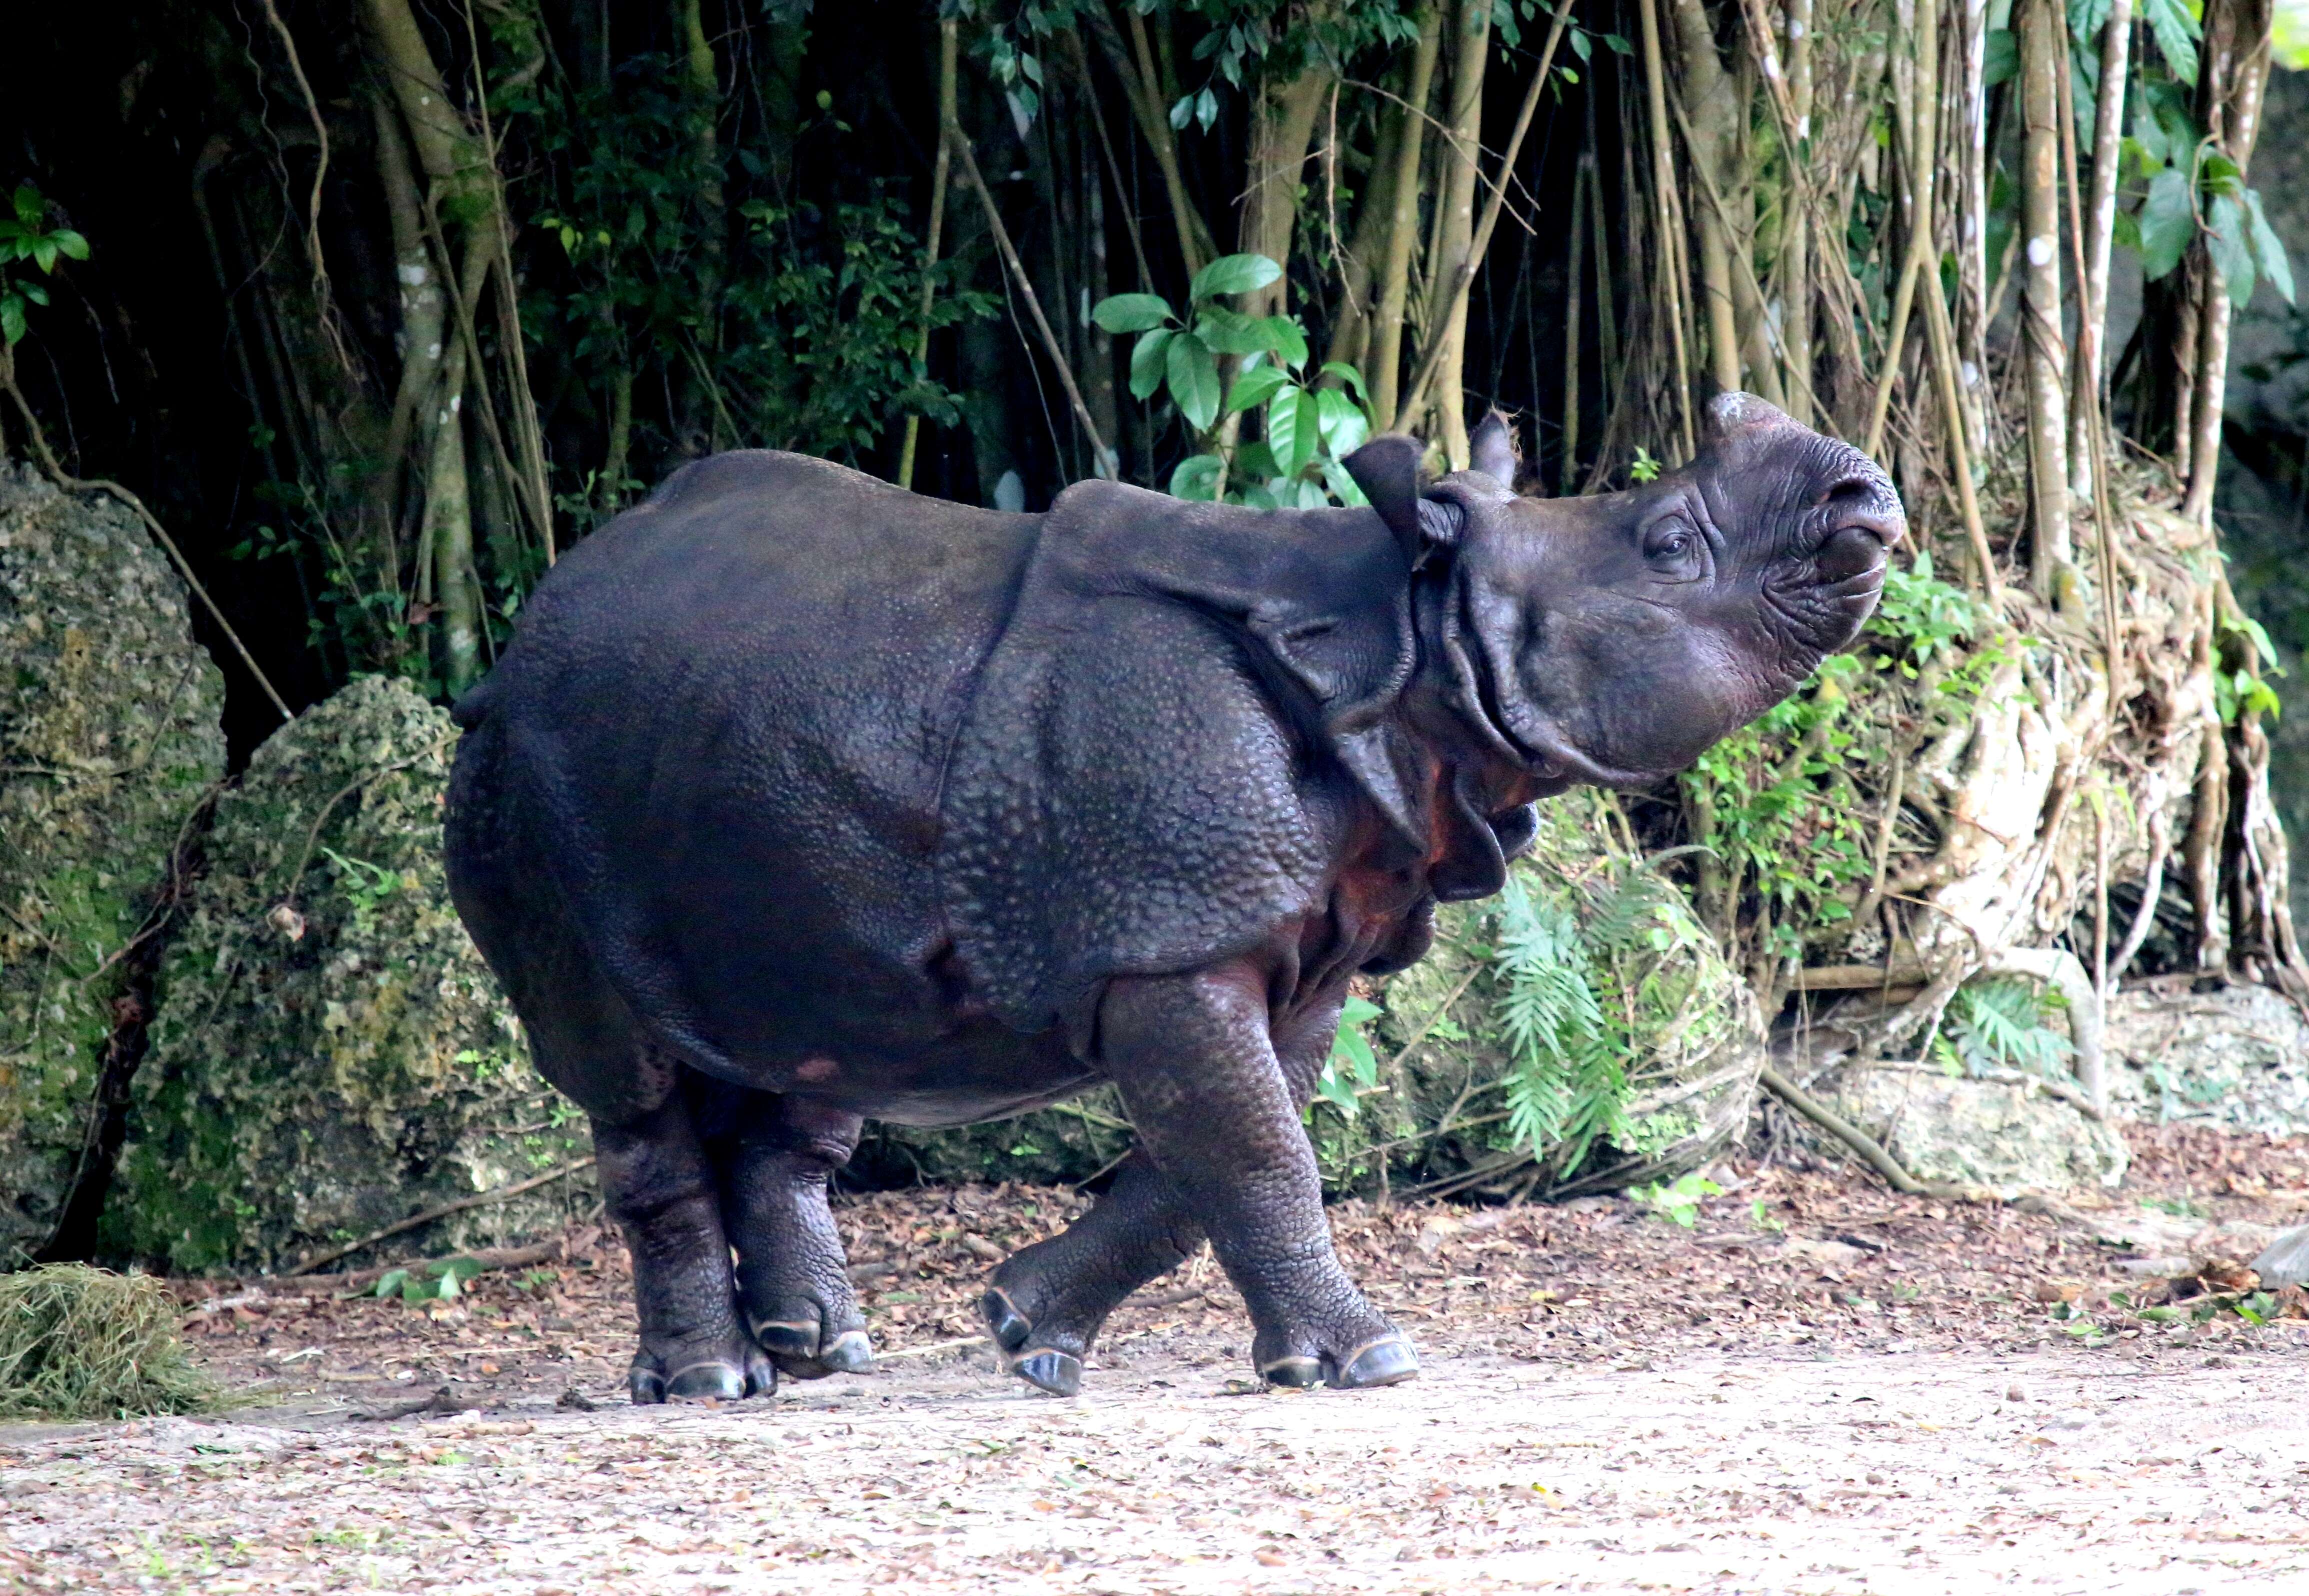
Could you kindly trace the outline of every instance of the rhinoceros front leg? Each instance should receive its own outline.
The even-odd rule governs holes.
[[[789,1097],[748,1091],[733,1114],[733,1140],[713,1147],[722,1180],[722,1217],[738,1255],[736,1276],[739,1303],[748,1330],[781,1371],[802,1379],[863,1370],[873,1361],[865,1323],[848,1279],[844,1250],[828,1204],[828,1176],[849,1159],[863,1126],[860,1117]]]
[[[636,1404],[696,1396],[734,1401],[774,1387],[775,1373],[738,1323],[730,1260],[713,1168],[698,1137],[683,1092],[669,1091],[654,1110],[621,1123],[592,1122],[597,1168],[608,1211],[627,1236],[633,1264],[641,1344],[629,1371],[629,1391]]]
[[[1130,1293],[1185,1261],[1200,1245],[1206,1232],[1142,1148],[1129,1156],[1112,1184],[1088,1212],[1059,1234],[1020,1250],[999,1267],[980,1305],[994,1340],[1006,1351],[1013,1372],[1054,1395],[1072,1395],[1079,1388],[1083,1361],[1105,1319]]]
[[[1418,1362],[1406,1340],[1371,1306],[1343,1271],[1332,1248],[1313,1153],[1299,1117],[1295,1075],[1306,1072],[1307,1036],[1271,1036],[1265,971],[1248,962],[1173,976],[1110,982],[1099,1012],[1101,1060],[1120,1091],[1145,1146],[1187,1210],[1206,1228],[1220,1262],[1248,1304],[1256,1328],[1253,1361],[1264,1378],[1277,1384],[1358,1387],[1390,1383],[1415,1375]]]

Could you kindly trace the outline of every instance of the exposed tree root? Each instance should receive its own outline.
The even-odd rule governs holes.
[[[1849,1148],[1899,1193],[1941,1200],[1972,1201],[1998,1201],[1997,1194],[1986,1188],[1919,1179],[1906,1169],[1881,1144],[1808,1095],[1769,1064],[1760,1070],[1760,1083],[1800,1114]]]

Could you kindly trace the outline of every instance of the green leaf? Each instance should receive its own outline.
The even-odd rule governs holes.
[[[47,235],[64,256],[71,259],[82,260],[89,258],[90,247],[84,237],[73,230],[58,229]]]
[[[1985,85],[1993,87],[2011,78],[2017,71],[2018,53],[2016,37],[2010,29],[1995,29],[1986,32],[1985,48]]]
[[[1368,499],[1341,464],[1334,459],[1321,462],[1321,472],[1325,483],[1331,494],[1344,505],[1352,507],[1368,507]]]
[[[2255,285],[2257,271],[2250,241],[2245,210],[2236,198],[2225,194],[2214,198],[2210,208],[2208,249],[2211,261],[2225,280],[2233,309],[2241,309],[2249,303]]]
[[[1199,454],[1181,461],[1172,473],[1168,490],[1172,496],[1181,499],[1208,502],[1214,498],[1222,462],[1216,454]]]
[[[1250,355],[1264,353],[1276,349],[1276,341],[1267,318],[1253,318],[1221,306],[1206,306],[1198,315],[1195,331],[1214,351],[1225,354]]]
[[[1215,259],[1196,274],[1189,289],[1191,301],[1250,292],[1271,284],[1282,275],[1282,267],[1270,258],[1256,254],[1235,254]]]
[[[24,299],[18,293],[0,294],[0,345],[13,346],[22,339],[26,329]]]
[[[1174,335],[1172,330],[1163,328],[1146,333],[1138,339],[1133,350],[1130,361],[1129,387],[1133,396],[1144,402],[1162,387],[1166,370],[1165,350]]]
[[[2196,86],[2199,66],[2195,40],[2201,36],[2200,25],[2181,0],[2144,0],[2143,8],[2161,53],[2177,81],[2192,88]]]
[[[1166,368],[1170,394],[1182,414],[1197,431],[1207,431],[1216,416],[1221,400],[1220,380],[1212,351],[1203,339],[1193,333],[1180,333],[1172,336],[1166,351]]]
[[[1244,372],[1235,382],[1227,402],[1227,412],[1232,413],[1247,410],[1264,403],[1287,383],[1287,376],[1279,367],[1262,365]]]
[[[1309,357],[1309,349],[1305,333],[1293,317],[1277,315],[1264,318],[1264,325],[1267,330],[1270,341],[1267,346],[1276,351],[1293,370],[1304,366]]]
[[[2251,220],[2250,237],[2253,253],[2262,273],[2287,304],[2295,303],[2295,285],[2285,245],[2268,221],[2258,192],[2246,189],[2243,198]]]
[[[2141,267],[2144,277],[2152,281],[2163,278],[2176,266],[2195,235],[2196,226],[2189,176],[2177,167],[2167,167],[2153,178],[2139,215]]]
[[[29,186],[19,186],[13,195],[13,207],[19,221],[26,230],[37,229],[45,218],[46,206],[38,192]]]
[[[1320,412],[1310,391],[1293,385],[1281,389],[1270,402],[1267,413],[1267,438],[1283,474],[1294,477],[1321,453]]]
[[[376,1282],[373,1294],[379,1298],[385,1298],[399,1295],[410,1278],[410,1271],[405,1268],[395,1268],[386,1271]]]
[[[1247,481],[1277,478],[1280,474],[1271,450],[1264,440],[1255,439],[1240,444],[1233,456],[1231,474]]]
[[[1099,327],[1111,334],[1141,332],[1161,327],[1174,318],[1169,303],[1160,296],[1144,293],[1129,293],[1109,296],[1092,308],[1091,317]]]
[[[57,246],[48,238],[44,236],[31,239],[31,251],[34,261],[43,273],[52,273],[58,256]]]
[[[1325,388],[1317,392],[1321,436],[1327,450],[1335,456],[1343,456],[1358,449],[1369,435],[1369,421],[1364,410],[1342,390]]]
[[[1333,360],[1325,362],[1319,369],[1319,375],[1336,377],[1355,395],[1357,399],[1367,405],[1369,402],[1369,395],[1362,375],[1354,366],[1347,362]]]

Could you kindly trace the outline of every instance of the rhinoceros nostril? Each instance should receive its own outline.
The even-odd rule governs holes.
[[[1832,533],[1819,549],[1815,560],[1822,580],[1832,584],[1849,580],[1881,568],[1885,559],[1885,539],[1864,525],[1846,524]]]
[[[1845,529],[1857,528],[1873,534],[1881,544],[1898,542],[1905,531],[1905,516],[1896,494],[1880,473],[1857,472],[1840,478],[1814,501],[1829,512],[1827,523],[1830,530],[1822,549]]]

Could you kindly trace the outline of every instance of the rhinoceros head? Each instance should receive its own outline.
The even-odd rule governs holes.
[[[1519,497],[1506,486],[1515,473],[1511,438],[1495,415],[1472,438],[1474,468],[1419,488],[1416,444],[1395,435],[1376,439],[1345,463],[1414,562],[1440,583],[1436,638],[1465,709],[1478,715],[1543,783],[1638,785],[1686,767],[1710,744],[1763,713],[1855,636],[1881,595],[1889,546],[1903,535],[1905,515],[1886,473],[1856,449],[1812,430],[1761,400],[1734,392],[1710,403],[1707,440],[1691,464],[1623,492],[1557,500]]]

